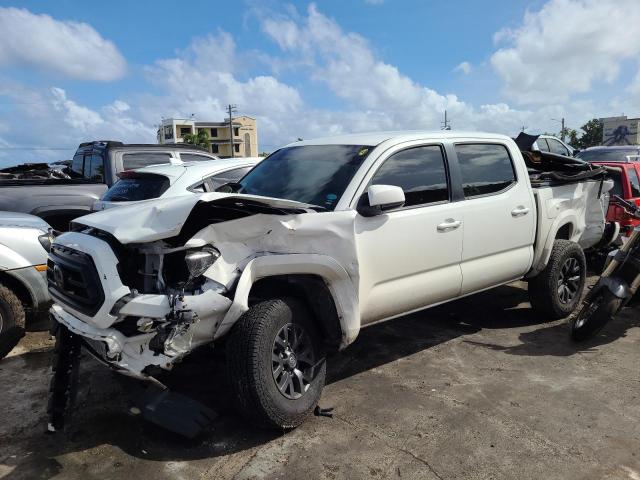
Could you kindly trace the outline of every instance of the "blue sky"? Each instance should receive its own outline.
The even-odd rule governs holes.
[[[68,158],[79,142],[99,138],[154,143],[156,127],[162,116],[187,116],[194,112],[199,119],[221,119],[226,103],[238,104],[240,113],[257,116],[261,149],[268,151],[295,138],[363,130],[437,128],[446,108],[454,128],[485,130],[514,134],[524,125],[531,132],[558,131],[554,118],[566,117],[568,126],[577,128],[591,117],[623,114],[639,115],[640,3],[635,0],[543,0],[479,1],[355,0],[286,3],[271,1],[221,2],[192,1],[185,5],[161,1],[111,1],[107,4],[60,0],[0,2],[0,164]]]

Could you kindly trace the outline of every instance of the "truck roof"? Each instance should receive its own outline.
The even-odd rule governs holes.
[[[197,151],[203,151],[208,152],[206,149],[192,144],[182,143],[158,144],[126,144],[120,141],[104,140],[99,140],[95,141],[85,142],[79,144],[78,149],[81,149],[89,147],[110,148],[110,149],[117,148],[138,148],[161,149],[185,149]]]
[[[326,137],[309,140],[305,140],[291,143],[287,146],[320,145],[361,145],[376,146],[388,140],[393,140],[397,142],[411,141],[412,140],[454,138],[466,138],[489,139],[504,141],[513,141],[511,138],[505,135],[491,133],[443,130],[436,130],[432,131],[390,131],[363,133],[357,133]]]

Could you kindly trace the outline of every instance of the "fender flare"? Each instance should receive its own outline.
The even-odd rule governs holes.
[[[333,258],[329,256],[316,254],[268,254],[254,258],[247,263],[237,283],[232,304],[223,319],[215,335],[216,338],[225,335],[242,314],[249,309],[248,302],[249,293],[254,283],[260,279],[278,275],[312,274],[321,277],[326,283],[335,303],[342,332],[341,349],[353,342],[360,331],[360,317],[357,288],[354,282],[345,269]]]
[[[620,299],[624,300],[629,299],[631,296],[629,285],[625,281],[615,277],[604,277],[599,279],[598,283],[594,287],[591,296],[595,295],[599,290],[606,288],[615,296]]]
[[[565,227],[567,225],[571,225],[572,231],[569,240],[576,242],[576,231],[578,228],[576,215],[571,212],[567,211],[555,218],[551,228],[549,230],[547,236],[542,244],[536,247],[543,249],[537,260],[534,259],[534,263],[531,270],[526,277],[529,278],[533,277],[542,271],[548,264],[556,237],[561,228]]]

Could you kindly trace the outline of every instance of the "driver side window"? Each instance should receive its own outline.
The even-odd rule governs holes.
[[[372,185],[392,185],[401,187],[405,195],[405,207],[448,201],[449,197],[444,156],[440,146],[421,146],[407,149],[394,154],[387,159],[374,175],[370,183]]]

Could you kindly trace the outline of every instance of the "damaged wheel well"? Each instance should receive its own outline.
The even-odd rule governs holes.
[[[556,235],[556,240],[564,239],[565,240],[570,240],[572,233],[573,227],[571,223],[566,223],[568,224],[563,225],[558,231]]]
[[[291,274],[285,275],[272,276],[260,279],[253,284],[249,293],[249,307],[264,300],[282,297],[294,297],[304,302],[308,306],[320,328],[325,341],[328,346],[338,348],[342,339],[342,330],[339,317],[333,296],[323,278],[317,275],[305,274]]]

